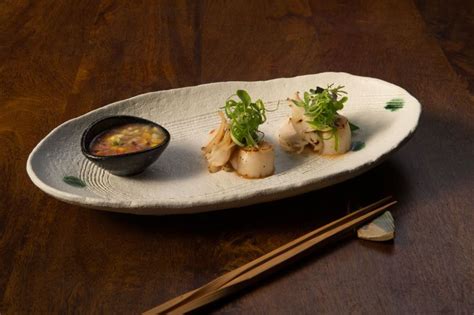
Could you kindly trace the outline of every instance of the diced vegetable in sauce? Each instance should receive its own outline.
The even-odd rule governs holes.
[[[110,156],[142,151],[153,148],[159,145],[164,141],[166,136],[161,129],[151,124],[131,123],[110,129],[98,135],[92,142],[90,146],[90,152],[95,155],[100,156]]]

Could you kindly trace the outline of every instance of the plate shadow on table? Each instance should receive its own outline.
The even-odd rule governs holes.
[[[137,229],[140,233],[151,234],[162,234],[169,238],[186,238],[196,235],[214,238],[257,231],[261,233],[288,233],[290,237],[295,237],[347,214],[350,211],[357,209],[389,195],[393,195],[402,203],[405,191],[410,189],[403,171],[396,161],[388,160],[381,165],[362,175],[340,184],[287,199],[240,208],[190,215],[156,216],[142,216],[113,213],[98,213],[106,219],[112,221],[126,229]]]

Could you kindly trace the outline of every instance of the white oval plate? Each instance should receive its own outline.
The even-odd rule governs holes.
[[[404,143],[413,133],[417,125],[421,111],[420,103],[404,89],[381,80],[344,73],[329,72],[317,74],[255,82],[222,82],[149,93],[113,103],[66,122],[51,131],[32,151],[27,161],[27,171],[34,184],[50,195],[68,203],[94,208],[128,213],[157,215],[201,212],[248,205],[292,196],[331,185],[348,179],[370,169]],[[278,100],[284,100],[295,92],[330,84],[344,85],[350,97],[342,113],[361,128],[353,136],[353,142],[359,143],[359,150],[334,158],[311,154],[298,155],[285,153],[279,147],[277,140],[277,131],[290,112],[286,102],[282,101],[278,109],[268,113],[268,120],[261,128],[267,139],[273,143],[276,150],[276,174],[267,178],[255,180],[243,179],[234,173],[220,172],[209,174],[200,150],[208,138],[208,132],[219,125],[217,111],[237,89],[246,89],[253,99],[261,98],[269,109],[274,108]],[[117,177],[97,167],[83,157],[80,147],[80,138],[84,129],[94,121],[102,117],[121,114],[139,116],[159,123],[171,132],[171,142],[159,160],[143,173],[132,177]],[[403,99],[404,107],[393,112],[385,109],[386,103],[393,99]],[[70,185],[63,181],[65,176],[74,176],[83,180],[87,186],[81,188]]]

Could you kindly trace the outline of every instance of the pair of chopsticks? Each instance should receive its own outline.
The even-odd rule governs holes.
[[[311,249],[324,244],[345,232],[350,231],[380,214],[387,208],[397,203],[391,197],[387,197],[378,201],[306,234],[260,257],[240,267],[221,276],[201,287],[170,300],[145,312],[144,314],[181,314],[190,312],[231,294],[243,288],[257,280],[258,276],[264,275],[287,263]]]

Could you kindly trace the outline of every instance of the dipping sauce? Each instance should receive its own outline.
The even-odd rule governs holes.
[[[98,135],[90,144],[90,152],[97,156],[111,156],[147,150],[155,147],[164,142],[166,136],[162,130],[154,125],[141,123],[130,123],[113,128]]]

